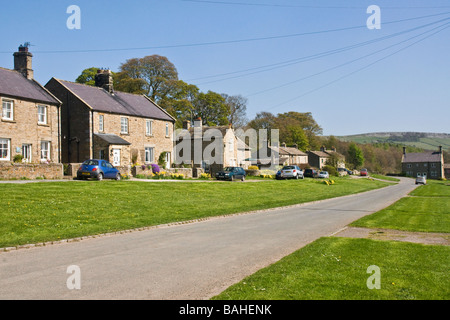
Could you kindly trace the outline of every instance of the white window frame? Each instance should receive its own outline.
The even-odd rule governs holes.
[[[39,105],[37,106],[38,112],[38,124],[47,124],[48,114],[48,110],[47,106],[43,105]],[[42,112],[43,109],[43,114]]]
[[[51,160],[50,154],[51,150],[51,142],[49,141],[41,141],[40,148],[41,146],[40,153],[40,157],[41,161],[47,161]]]
[[[0,161],[10,161],[11,159],[11,143],[10,139],[4,138],[0,138]],[[4,150],[6,150],[6,156],[4,157],[3,158]],[[6,148],[4,148],[4,145],[6,145]]]
[[[2,119],[4,120],[13,121],[14,119],[14,100],[6,99],[2,99]],[[5,110],[7,106],[9,106],[9,110],[5,111]],[[8,113],[11,115],[7,116],[7,114]]]
[[[104,132],[104,115],[99,115],[99,128],[98,126],[99,132]]]
[[[31,162],[32,160],[32,145],[30,144],[22,144],[22,150],[23,160],[26,162]]]
[[[145,163],[153,163],[154,161],[154,156],[155,152],[154,151],[154,147],[145,147]]]
[[[170,137],[169,127],[169,123],[166,123],[166,137]]]
[[[121,117],[121,133],[124,134],[128,134],[129,132],[129,119],[126,117]]]
[[[148,136],[152,136],[153,134],[153,120],[146,120],[146,135]]]

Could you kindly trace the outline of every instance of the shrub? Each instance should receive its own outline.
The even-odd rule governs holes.
[[[258,170],[260,169],[256,166],[250,166],[249,165],[248,170]]]
[[[22,162],[23,158],[23,155],[19,154],[18,154],[14,156],[13,161],[13,162],[17,163],[15,162]]]
[[[160,168],[159,165],[155,164],[151,164],[152,170],[153,173],[155,174],[160,172]]]
[[[207,173],[201,173],[200,177],[198,178],[200,179],[204,179],[206,180],[211,178],[211,175]]]

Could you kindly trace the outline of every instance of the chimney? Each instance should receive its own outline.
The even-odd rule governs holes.
[[[194,122],[193,127],[203,128],[202,127],[202,121],[201,117],[199,117],[195,119]]]
[[[232,129],[232,123],[229,123],[228,126],[229,129]]]
[[[442,146],[439,146],[439,153],[442,154]]]
[[[406,155],[406,148],[404,145],[403,150],[403,154]]]
[[[324,146],[323,145],[320,149],[320,151],[324,152],[325,150],[326,152],[326,147]]]
[[[183,129],[189,130],[190,128],[191,123],[190,122],[189,120],[184,120],[183,123]]]
[[[331,149],[333,152],[336,152],[336,149],[333,145]]]
[[[24,44],[26,45],[20,45],[18,49],[18,52],[13,53],[14,59],[14,70],[15,70],[23,74],[26,78],[30,80],[33,79],[32,60],[32,56],[33,56],[28,50],[28,43]]]
[[[282,142],[281,145],[281,147],[286,147],[286,143],[284,142]]]
[[[100,87],[104,89],[110,93],[113,93],[113,81],[112,74],[110,70],[105,70],[99,69],[96,74],[95,77],[95,86]]]

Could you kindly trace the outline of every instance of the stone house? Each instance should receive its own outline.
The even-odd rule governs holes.
[[[175,160],[177,164],[188,164],[194,168],[202,168],[204,172],[209,173],[212,177],[217,172],[228,166],[243,166],[249,163],[245,159],[248,155],[249,148],[238,139],[235,134],[231,124],[227,126],[216,126],[212,127],[202,125],[202,119],[198,118],[193,121],[193,125],[188,121],[184,121],[182,130],[178,130],[175,140]]]
[[[0,123],[0,163],[10,163],[18,156],[22,156],[22,162],[33,164],[46,163],[60,163],[61,158],[61,146],[60,135],[61,125],[60,121],[61,101],[40,84],[33,78],[32,59],[33,55],[28,50],[28,46],[20,46],[18,52],[14,52],[14,70],[0,68],[0,97],[2,108]]]
[[[444,175],[447,180],[450,179],[450,164],[444,164]]]
[[[445,177],[444,168],[444,161],[442,149],[442,146],[440,146],[438,151],[434,151],[418,153],[406,153],[406,147],[403,148],[402,161],[402,173],[407,176],[414,177],[425,177],[431,179],[439,179]]]
[[[278,151],[279,161],[280,165],[296,165],[302,168],[304,168],[308,163],[308,155],[300,150],[298,149],[297,145],[293,145],[292,147],[288,147],[287,148],[286,143],[282,142],[279,148],[276,148],[276,151]],[[275,150],[274,147],[269,147],[273,150]]]
[[[114,91],[112,76],[110,70],[99,70],[95,78],[95,86],[90,86],[53,78],[44,86],[62,101],[61,119],[62,135],[62,163],[79,163],[90,158],[97,158],[109,160],[114,166],[121,168],[123,173],[130,173],[130,169],[133,164],[146,164],[157,163],[160,155],[164,152],[166,163],[169,167],[173,160],[173,134],[175,119],[146,96],[122,92]]]
[[[321,169],[323,168],[323,166],[327,165],[327,161],[334,155],[337,162],[336,168],[345,168],[345,157],[341,154],[337,152],[335,148],[330,149],[332,150],[328,150],[323,146],[322,146],[319,151],[308,151],[308,162],[311,167]]]

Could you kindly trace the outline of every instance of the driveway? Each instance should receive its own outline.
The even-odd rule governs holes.
[[[382,209],[405,195],[416,187],[412,179],[401,179],[400,183],[369,192],[290,207],[210,219],[205,221],[164,227],[67,243],[0,253],[0,299],[207,299],[219,293],[232,284],[289,254],[322,236],[328,236],[337,232],[354,220]],[[72,265],[79,266],[81,289],[68,289],[66,282],[70,275],[66,269]]]

